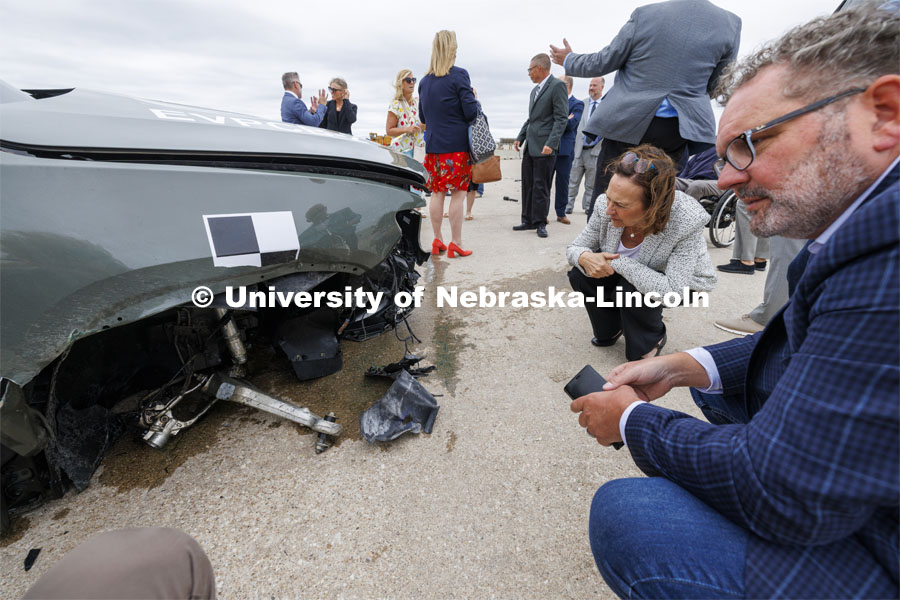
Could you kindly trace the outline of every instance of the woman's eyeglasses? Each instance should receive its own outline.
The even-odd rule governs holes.
[[[619,165],[625,170],[640,174],[646,172],[651,169],[657,170],[656,166],[648,159],[639,158],[635,152],[627,152],[622,158]]]
[[[415,84],[417,80],[415,77],[405,77],[403,80],[404,83],[411,84]]]

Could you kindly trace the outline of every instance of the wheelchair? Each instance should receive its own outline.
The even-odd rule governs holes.
[[[736,210],[738,198],[732,190],[728,190],[717,196],[710,196],[702,198],[698,201],[711,216],[708,226],[710,241],[717,247],[723,248],[731,246],[735,242],[736,228]]]
[[[732,190],[721,192],[714,181],[718,178],[712,166],[717,159],[715,149],[710,143],[709,147],[691,156],[678,178],[676,184],[676,188],[685,192],[696,199],[711,217],[708,225],[710,241],[718,248],[730,247],[734,242],[736,234],[736,217],[737,197]]]

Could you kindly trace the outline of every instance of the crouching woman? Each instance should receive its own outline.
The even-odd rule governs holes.
[[[645,144],[629,150],[608,167],[613,173],[606,193],[600,196],[587,226],[567,248],[567,259],[574,268],[568,273],[573,290],[582,292],[593,332],[592,343],[596,346],[612,346],[624,333],[627,359],[632,360],[658,355],[666,342],[666,329],[662,319],[662,306],[636,305],[619,302],[617,306],[603,306],[638,291],[642,296],[655,291],[657,301],[668,292],[683,293],[685,288],[695,291],[709,291],[715,286],[716,279],[703,235],[709,216],[697,201],[684,193],[675,190],[675,164],[661,149]]]

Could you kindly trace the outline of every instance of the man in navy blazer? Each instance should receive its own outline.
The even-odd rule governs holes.
[[[584,102],[571,95],[574,81],[571,76],[565,76],[561,78],[565,82],[568,94],[568,105],[569,111],[565,128],[560,141],[559,151],[555,162],[555,197],[554,206],[557,217],[557,221],[566,224],[570,224],[570,220],[566,216],[566,208],[568,200],[568,192],[570,175],[573,163],[576,134],[584,109]]]
[[[726,101],[715,146],[722,159],[719,186],[734,190],[749,209],[753,234],[810,239],[788,270],[791,299],[762,332],[744,338],[620,366],[610,372],[605,391],[578,398],[571,404],[582,425],[604,446],[624,439],[637,466],[652,477],[611,481],[597,491],[590,513],[590,541],[600,573],[617,594],[630,597],[736,597],[769,598],[898,597],[900,538],[900,235],[900,15],[865,4],[797,27],[724,74],[720,92]],[[651,403],[676,386],[687,386],[710,423]]]
[[[326,96],[324,90],[320,90],[318,97],[312,96],[309,110],[300,98],[302,91],[302,85],[299,80],[299,75],[295,72],[287,72],[282,75],[282,82],[285,90],[281,106],[281,116],[283,122],[299,124],[317,127],[321,124],[325,114]]]

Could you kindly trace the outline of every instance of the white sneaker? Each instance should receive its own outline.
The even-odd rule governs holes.
[[[746,314],[737,319],[730,319],[714,322],[716,327],[730,333],[744,336],[753,334],[763,330],[764,326],[756,322],[750,318],[749,314]]]

